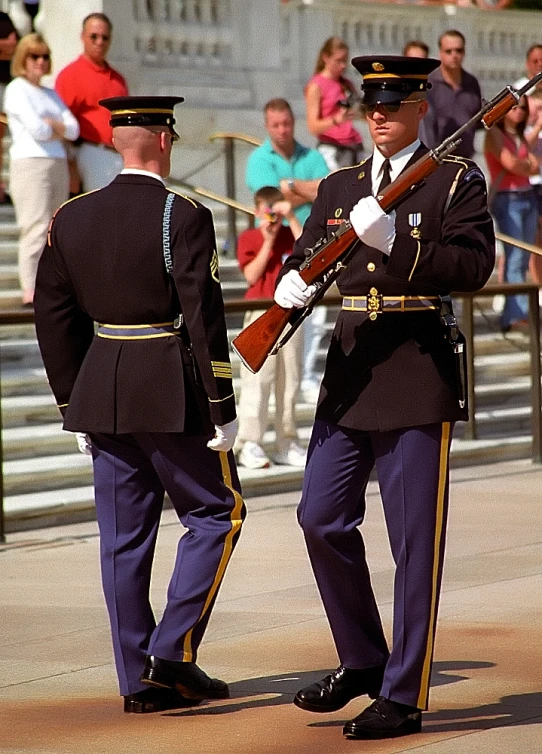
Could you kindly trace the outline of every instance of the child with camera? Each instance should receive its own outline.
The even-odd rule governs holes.
[[[271,458],[277,463],[301,467],[305,464],[306,451],[298,445],[295,421],[295,406],[300,385],[303,347],[303,333],[298,331],[274,357],[268,359],[260,371],[255,375],[241,365],[241,394],[238,406],[239,430],[235,448],[239,465],[253,469],[271,467],[271,460],[262,446],[269,421],[269,403],[272,389],[275,395],[275,417],[276,449]],[[302,228],[291,207],[278,188],[266,186],[258,190],[254,196],[256,217],[258,221],[258,227],[243,231],[239,236],[237,246],[237,256],[240,267],[249,285],[244,298],[251,299],[268,299],[272,303],[276,278],[286,258],[291,254],[295,240],[301,235]],[[247,326],[264,312],[261,308],[246,313],[243,328]],[[287,220],[290,225],[283,225],[283,219]]]

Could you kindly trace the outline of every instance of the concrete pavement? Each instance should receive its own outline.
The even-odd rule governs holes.
[[[423,752],[430,754],[533,754],[542,750],[542,710],[540,601],[542,576],[540,525],[542,517],[542,470],[527,460],[454,470],[447,554],[429,712],[425,713],[423,733],[394,741],[360,742],[343,740],[340,726],[367,705],[367,699],[356,700],[337,713],[319,716],[296,709],[290,702],[296,690],[338,664],[295,518],[296,492],[246,500],[250,515],[226,576],[199,658],[202,668],[230,682],[232,699],[192,709],[151,715],[124,715],[117,693],[108,626],[99,580],[97,528],[95,522],[11,534],[0,548],[2,637],[0,652],[0,753],[7,754],[134,754],[146,751],[181,754],[299,754]],[[390,631],[393,570],[376,483],[370,484],[364,530],[375,589],[388,636]],[[171,510],[167,510],[161,526],[153,587],[153,603],[160,612],[180,530]]]

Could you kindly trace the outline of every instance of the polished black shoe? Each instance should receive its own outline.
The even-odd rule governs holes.
[[[332,712],[340,709],[356,697],[367,694],[372,698],[376,698],[380,692],[385,667],[381,666],[365,669],[348,669],[341,665],[340,667],[321,681],[312,684],[300,690],[294,698],[294,704],[304,710],[314,712]]]
[[[188,699],[175,690],[167,689],[148,688],[139,692],[129,695],[124,696],[124,712],[140,714],[151,713],[172,709],[191,707],[199,704],[200,700]]]
[[[193,699],[222,699],[229,698],[229,690],[226,683],[218,679],[212,679],[194,663],[165,660],[152,655],[147,657],[145,668],[140,680],[144,683],[159,688],[175,689],[186,698]]]
[[[355,718],[344,725],[343,732],[346,737],[352,739],[358,739],[371,740],[393,738],[421,732],[421,711],[417,708],[391,701],[383,697],[378,697],[374,702]]]

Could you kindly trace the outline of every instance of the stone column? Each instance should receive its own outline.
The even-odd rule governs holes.
[[[40,9],[39,28],[51,49],[53,65],[52,81],[61,69],[80,55],[82,48],[80,37],[83,19],[89,14],[95,12],[103,12],[107,13],[102,0],[54,0],[40,0]]]

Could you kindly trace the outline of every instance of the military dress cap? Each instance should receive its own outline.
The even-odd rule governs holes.
[[[372,55],[355,57],[351,61],[353,65],[363,77],[362,88],[364,104],[371,105],[391,103],[399,103],[415,92],[424,92],[432,86],[428,80],[428,74],[440,66],[440,61],[432,58],[420,58],[401,56]]]
[[[123,96],[100,100],[99,104],[111,112],[110,126],[114,127],[121,126],[167,126],[173,135],[178,136],[173,127],[175,123],[174,112],[175,105],[184,101],[184,97],[172,96]]]

